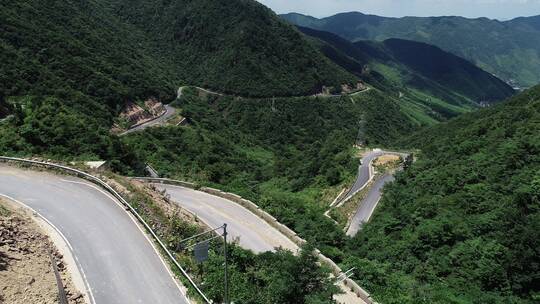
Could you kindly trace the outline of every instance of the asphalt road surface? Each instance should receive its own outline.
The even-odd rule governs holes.
[[[385,174],[374,183],[367,195],[360,204],[355,214],[347,231],[347,235],[354,236],[360,230],[362,225],[369,220],[382,195],[382,190],[385,184],[394,180],[393,175]],[[351,188],[340,202],[344,202],[352,197],[366,186],[371,180],[373,173],[371,169],[371,162],[377,158],[384,155],[397,155],[405,158],[408,154],[395,152],[385,151],[377,149],[369,152],[363,156],[359,167],[356,181]]]
[[[375,181],[370,190],[365,198],[360,204],[354,216],[346,233],[349,236],[354,236],[361,229],[363,224],[369,220],[372,214],[381,198],[383,189],[386,183],[390,182],[394,180],[394,176],[390,174],[385,174],[380,178]]]
[[[184,208],[194,213],[206,223],[213,227],[218,227],[226,223],[228,224],[228,232],[232,239],[238,238],[240,247],[251,250],[257,253],[268,251],[274,251],[276,247],[282,247],[290,250],[294,252],[298,251],[298,246],[266,222],[243,207],[231,201],[199,191],[183,187],[163,184],[153,184],[159,189],[165,189],[170,196],[172,200]]]
[[[380,150],[369,151],[366,155],[363,156],[358,171],[357,178],[354,184],[341,201],[349,199],[366,186],[366,184],[370,181],[371,177],[370,165],[373,160],[381,156],[390,153]]]
[[[166,112],[160,116],[152,120],[130,129],[120,135],[126,135],[135,132],[143,130],[149,127],[155,126],[163,123],[173,116],[176,112],[175,108],[169,105],[164,105]]]
[[[24,170],[0,164],[0,194],[20,201],[40,214],[60,230],[72,247],[72,253],[77,261],[77,266],[85,276],[95,304],[115,303],[127,304],[144,303],[189,303],[186,299],[149,241],[132,219],[112,198],[90,183],[77,178]]]

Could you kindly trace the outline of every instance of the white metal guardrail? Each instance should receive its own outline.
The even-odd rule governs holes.
[[[198,190],[204,192],[229,200],[242,206],[266,222],[271,226],[275,228],[297,245],[302,246],[306,241],[300,237],[292,230],[279,222],[272,216],[265,211],[259,208],[256,204],[237,195],[232,193],[224,192],[218,189],[203,187],[198,188],[195,184],[188,182],[181,181],[165,178],[135,177],[131,179],[143,181],[149,183],[157,183],[175,185]],[[347,276],[342,279],[343,284],[349,288],[360,298],[365,302],[369,304],[376,304],[369,293],[362,288],[353,280]],[[329,258],[325,256],[317,249],[315,249],[315,253],[319,260],[331,268],[336,277],[343,276],[344,274],[343,270]]]
[[[137,219],[146,229],[160,246],[175,265],[188,280],[202,298],[208,303],[212,303],[204,294],[202,291],[191,278],[183,267],[178,262],[174,256],[160,239],[157,235],[136,210],[115,190],[105,182],[98,178],[85,172],[65,166],[46,162],[9,157],[0,156],[0,161],[9,162],[9,161],[37,166],[59,169],[76,175],[100,186],[109,192],[125,206]]]

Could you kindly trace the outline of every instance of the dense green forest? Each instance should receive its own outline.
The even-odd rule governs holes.
[[[392,38],[406,39],[435,45],[458,56],[469,60],[478,66],[495,75],[522,88],[537,85],[540,81],[540,29],[539,25],[540,16],[524,17],[506,21],[491,20],[486,18],[470,19],[456,16],[388,18],[354,12],[350,12],[319,19],[299,14],[293,14],[282,15],[283,18],[294,24],[319,30],[331,32],[351,41],[371,40],[382,41]]]
[[[353,144],[357,138],[360,125],[365,125],[365,141],[375,145],[389,143],[417,128],[403,112],[395,100],[390,99],[377,90],[373,89],[353,97],[324,98],[243,99],[213,96],[199,97],[196,90],[187,90],[181,100],[176,105],[182,108],[182,114],[190,121],[190,126],[181,128],[174,127],[156,128],[127,136],[123,140],[127,147],[142,161],[149,163],[164,176],[193,181],[227,190],[253,200],[303,236],[317,243],[321,250],[327,249],[331,256],[336,244],[343,243],[345,235],[331,220],[323,216],[327,203],[321,200],[322,190],[335,186],[353,178],[358,159],[353,158]]]
[[[255,1],[235,0],[201,0],[197,1],[185,0],[102,0],[111,11],[127,23],[132,24],[153,39],[152,43],[163,55],[174,63],[174,71],[191,85],[196,85],[232,94],[239,94],[243,96],[294,96],[307,95],[320,92],[323,85],[339,88],[341,84],[355,81],[355,77],[333,64],[307,43],[303,35],[279,18],[269,9]]]
[[[57,158],[112,159],[116,169],[127,171],[131,161],[118,140],[109,134],[109,130],[123,106],[129,101],[140,102],[152,96],[167,103],[175,98],[178,86],[186,84],[199,85],[234,94],[263,96],[308,94],[319,91],[322,85],[338,86],[356,78],[329,61],[305,40],[301,33],[275,16],[271,11],[253,1],[166,1],[152,0],[129,2],[101,0],[95,1],[0,1],[0,59],[3,63],[0,67],[0,119],[9,114],[14,115],[0,124],[0,154],[39,154]],[[147,20],[146,16],[154,16],[153,27],[141,22]]]
[[[540,87],[536,87],[501,105],[469,114],[418,133],[401,141],[405,146],[418,148],[422,151],[414,165],[398,176],[396,182],[388,187],[381,203],[372,220],[346,247],[351,256],[344,263],[362,270],[357,279],[383,303],[537,303],[540,298],[540,234]]]
[[[130,158],[125,156],[119,141],[109,135],[109,130],[116,115],[128,100],[136,101],[152,95],[164,100],[174,98],[174,83],[152,56],[145,51],[143,38],[109,14],[95,6],[95,2],[73,1],[68,2],[62,1],[47,2],[39,1],[1,1],[0,6],[0,57],[3,63],[0,67],[0,100],[9,105],[12,116],[0,124],[0,150],[2,154],[20,155],[37,154],[58,158],[69,157],[111,159],[115,164],[121,160],[129,163]]]

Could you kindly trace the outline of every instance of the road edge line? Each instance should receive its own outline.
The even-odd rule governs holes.
[[[63,242],[65,247],[70,251],[67,254],[72,261],[75,263],[75,267],[78,273],[74,273],[73,269],[68,269],[72,276],[76,275],[80,276],[85,288],[83,292],[86,296],[91,304],[96,304],[92,291],[90,284],[87,279],[86,275],[79,261],[74,252],[74,250],[71,244],[65,235],[56,226],[40,213],[33,208],[29,206],[25,203],[10,196],[2,193],[0,193],[0,197],[1,197],[18,205],[22,208],[36,215],[43,221],[43,223],[37,222],[38,226],[45,230],[44,232],[48,235],[53,243],[54,243],[58,250],[62,251],[62,246],[58,246],[56,241]],[[72,278],[74,284],[79,290],[80,288],[74,278]],[[52,230],[45,229],[42,225],[48,225]],[[51,232],[57,234],[57,237],[53,236],[49,234]],[[36,218],[31,217],[35,222]],[[62,255],[66,256],[65,251]],[[67,265],[72,264],[70,263],[66,263]]]

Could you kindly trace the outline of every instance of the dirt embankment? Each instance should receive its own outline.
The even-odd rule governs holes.
[[[399,163],[401,158],[397,155],[384,155],[377,158],[374,163],[374,166],[383,166],[387,165],[394,164],[397,162]]]
[[[27,304],[31,303],[48,304],[58,303],[58,287],[52,264],[54,262],[59,270],[69,303],[74,304],[85,303],[83,296],[74,286],[67,270],[62,256],[55,247],[49,238],[24,210],[17,209],[0,199],[0,304]]]
[[[131,102],[127,103],[126,105],[120,114],[120,117],[122,121],[126,122],[126,125],[116,126],[117,127],[126,129],[127,128],[145,123],[162,115],[166,112],[164,105],[155,98],[151,98],[146,100],[143,107]]]

